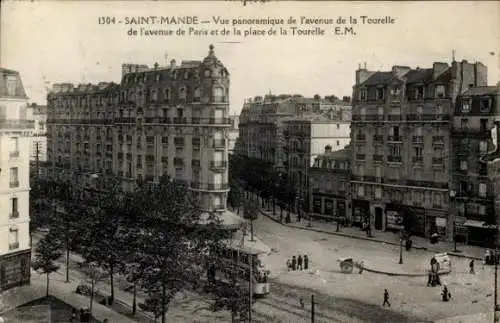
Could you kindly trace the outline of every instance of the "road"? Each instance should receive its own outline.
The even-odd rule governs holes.
[[[256,236],[277,252],[270,256],[270,264],[274,273],[272,278],[274,289],[270,297],[262,302],[272,307],[281,307],[284,317],[291,308],[298,313],[305,310],[300,307],[298,299],[302,297],[309,303],[310,295],[314,293],[316,300],[319,304],[316,309],[318,322],[396,322],[430,322],[447,317],[489,311],[493,306],[493,275],[491,267],[483,268],[481,264],[476,264],[476,275],[468,274],[468,259],[453,257],[453,273],[441,279],[451,291],[453,299],[448,304],[440,301],[440,288],[426,287],[426,277],[399,277],[363,272],[363,274],[340,274],[336,258],[350,256],[356,259],[378,261],[382,259],[391,265],[398,266],[400,248],[371,241],[360,240],[282,226],[262,215],[254,224]],[[312,263],[312,274],[307,272],[288,272],[285,265],[287,259],[294,255],[307,253]],[[413,250],[405,255],[405,265],[413,264],[417,266],[426,265],[433,254],[425,251]],[[392,304],[390,309],[381,307],[385,287],[389,290]],[[290,321],[297,322],[303,319],[303,315],[298,314]]]

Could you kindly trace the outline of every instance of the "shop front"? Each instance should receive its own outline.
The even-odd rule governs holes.
[[[424,237],[426,236],[425,213],[425,209],[417,207],[409,206],[403,204],[395,203],[387,203],[385,207],[386,211],[386,214],[391,214],[393,222],[397,221],[403,225],[407,222],[411,227],[411,234]],[[396,226],[393,224],[387,227],[393,230],[398,230],[393,227],[399,228],[397,224]],[[389,223],[389,218],[387,218],[388,223]]]
[[[362,227],[363,223],[368,222],[370,217],[370,202],[366,200],[353,199],[352,202],[352,224],[355,226]]]

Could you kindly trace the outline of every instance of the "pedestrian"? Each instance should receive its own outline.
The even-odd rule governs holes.
[[[302,308],[306,307],[305,306],[305,305],[304,301],[302,297],[300,297],[299,300],[299,302]]]
[[[290,271],[291,271],[292,265],[290,259],[287,259],[286,266],[287,266],[287,270]]]
[[[296,269],[297,261],[296,256],[293,256],[292,259],[292,271],[295,271]]]
[[[307,255],[305,254],[303,258],[304,264],[304,270],[308,270],[309,264],[309,259]]]
[[[76,322],[77,313],[76,309],[73,308],[72,311],[71,319],[70,322]]]
[[[298,270],[302,270],[303,269],[302,264],[302,260],[303,260],[301,255],[298,255],[297,264],[297,268]]]
[[[469,266],[470,268],[470,274],[475,274],[474,265],[474,260],[473,258],[470,262]]]
[[[442,291],[442,301],[445,302],[449,301],[450,297],[451,299],[451,294],[447,288],[447,287],[445,284]]]
[[[362,273],[364,269],[364,261],[361,261],[359,264],[359,274],[363,274]]]
[[[387,303],[388,307],[392,306],[391,305],[389,301],[389,294],[387,289],[384,289],[384,296],[383,294],[384,299],[383,304],[383,306],[384,308]]]

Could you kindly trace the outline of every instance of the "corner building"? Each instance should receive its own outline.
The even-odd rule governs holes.
[[[227,177],[228,169],[228,132],[231,126],[229,118],[229,72],[218,59],[211,44],[208,56],[202,61],[184,61],[179,65],[172,59],[170,66],[149,68],[143,65],[122,64],[122,79],[120,85],[103,83],[74,88],[59,89],[49,96],[49,148],[48,155],[56,173],[71,175],[74,181],[80,175],[83,182],[89,181],[92,173],[116,175],[122,179],[125,189],[132,190],[137,180],[153,182],[165,173],[176,179],[186,181],[191,189],[198,197],[204,209],[225,211],[227,195],[229,188]],[[80,97],[84,101],[73,100],[74,96]]]
[[[452,147],[451,136],[453,115],[457,97],[470,87],[485,86],[487,81],[487,71],[483,63],[452,62],[451,66],[446,63],[433,63],[432,68],[419,68],[413,69],[403,66],[394,66],[391,71],[379,72],[369,71],[365,68],[356,70],[356,83],[353,89],[353,116],[351,136],[352,148],[352,222],[367,223],[375,230],[398,229],[404,216],[412,216],[414,220],[413,233],[422,236],[427,236],[436,232],[451,239],[449,215],[449,184],[451,180],[451,160]]]
[[[0,68],[0,201],[0,296],[2,291],[18,286],[29,284],[30,280],[30,269],[31,247],[29,227],[30,218],[29,209],[29,177],[30,141],[34,128],[34,121],[28,118],[27,104],[28,98],[25,92],[20,75],[17,71]]]

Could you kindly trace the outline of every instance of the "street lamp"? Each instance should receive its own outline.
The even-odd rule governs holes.
[[[456,213],[454,210],[453,215],[453,234],[454,248],[454,252],[456,253],[461,252],[461,251],[457,249],[457,239],[456,220]],[[450,190],[449,194],[450,198],[450,199],[454,201],[455,196],[456,198],[456,194],[455,190]]]

